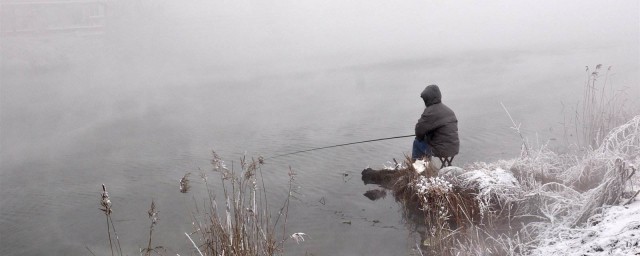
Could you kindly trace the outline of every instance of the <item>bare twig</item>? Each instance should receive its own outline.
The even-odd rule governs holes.
[[[505,106],[501,101],[501,105],[507,114],[513,125],[511,128],[515,130],[519,135],[525,148],[527,155],[530,155],[529,149],[525,139],[520,130],[521,124],[516,124],[514,120]]]
[[[634,195],[629,198],[627,202],[622,205],[625,206],[630,204],[630,203],[634,201],[636,196],[639,194],[640,194],[640,190],[638,190]]]
[[[204,256],[202,252],[201,252],[199,248],[192,239],[189,235],[189,234],[185,232],[186,233],[184,233],[191,242],[194,247],[198,252],[201,256]]]

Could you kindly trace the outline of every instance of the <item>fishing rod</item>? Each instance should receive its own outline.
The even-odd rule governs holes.
[[[304,150],[297,151],[278,155],[266,158],[264,159],[271,159],[285,156],[297,154],[307,152],[324,149],[337,147],[350,145],[357,144],[372,142],[379,141],[394,139],[410,137],[414,137],[416,135],[414,134],[410,134],[412,135],[407,135],[390,137],[375,139],[362,141],[346,143],[342,144],[321,147]]]

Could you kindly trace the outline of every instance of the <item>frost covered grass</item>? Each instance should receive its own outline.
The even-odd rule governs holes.
[[[583,91],[582,108],[580,111],[581,115],[577,114],[575,121],[576,128],[582,136],[582,141],[578,141],[579,145],[594,147],[598,147],[602,141],[607,141],[604,138],[609,131],[630,119],[630,113],[627,113],[625,94],[625,90],[615,90],[609,80],[609,75],[612,68],[610,65],[603,73],[603,64],[598,64],[592,69],[587,66],[585,71],[586,75],[585,83]]]
[[[402,169],[397,170],[399,175],[392,187],[393,193],[397,200],[403,204],[404,217],[410,220],[409,223],[414,223],[421,236],[420,248],[430,253],[441,253],[451,248],[471,230],[480,220],[480,210],[474,200],[474,191],[458,185],[459,180],[437,175],[438,169],[428,160],[409,164],[411,160],[408,156]]]
[[[507,161],[503,160],[491,163],[476,163],[463,167],[447,167],[439,170],[437,176],[428,174],[429,166],[407,162],[397,172],[401,175],[393,186],[394,194],[405,207],[405,216],[414,223],[422,239],[420,250],[445,255],[632,255],[640,253],[640,202],[635,201],[639,191],[640,179],[636,168],[640,163],[640,116],[636,116],[623,125],[614,128],[602,140],[597,148],[588,150],[583,155],[559,154],[543,146],[537,149],[530,149],[519,158]]]
[[[563,173],[555,175],[562,183],[541,184],[537,190],[531,190],[530,194],[538,197],[538,205],[545,220],[532,223],[526,226],[524,230],[530,234],[536,248],[531,250],[533,254],[551,253],[560,254],[566,254],[568,249],[578,249],[574,254],[586,253],[607,255],[610,251],[622,255],[629,255],[640,252],[637,245],[640,240],[640,229],[636,222],[628,222],[624,219],[618,219],[620,222],[602,221],[603,217],[610,220],[616,216],[625,216],[636,220],[640,219],[637,206],[631,207],[640,188],[636,165],[640,164],[640,116],[636,116],[625,124],[615,128],[605,137],[599,147],[589,152]],[[624,232],[615,236],[626,239],[625,243],[613,242],[604,247],[595,247],[591,250],[584,251],[584,247],[577,248],[573,246],[562,248],[561,244],[570,245],[572,240],[583,237],[585,231],[591,232],[588,239],[581,241],[580,244],[587,244],[589,240],[598,240],[603,237],[608,237],[607,232],[621,225]]]

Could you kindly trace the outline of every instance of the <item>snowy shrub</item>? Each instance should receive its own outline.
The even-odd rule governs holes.
[[[503,160],[492,163],[474,163],[463,168],[455,167],[440,170],[438,177],[423,176],[414,171],[406,173],[412,176],[407,191],[411,191],[419,201],[420,209],[429,228],[421,237],[430,252],[451,255],[534,255],[631,255],[640,253],[640,202],[634,200],[640,190],[640,178],[636,166],[640,165],[640,116],[636,116],[625,124],[611,130],[597,149],[588,149],[580,155],[556,153],[543,146],[538,149],[531,149],[519,158],[508,161]],[[420,165],[407,164],[408,168],[419,169]]]
[[[536,245],[530,253],[534,255],[548,254],[553,255],[566,255],[568,251],[578,255],[588,253],[592,255],[627,255],[640,253],[638,245],[640,238],[640,210],[640,202],[636,202],[626,207],[613,205],[632,203],[633,198],[624,198],[625,194],[636,196],[633,192],[638,190],[637,184],[639,180],[636,167],[640,160],[640,116],[636,116],[625,124],[611,130],[597,149],[589,151],[562,175],[557,175],[563,184],[554,182],[541,185],[527,193],[540,199],[535,207],[543,217],[540,221],[530,223],[522,230],[530,235],[529,240]]]
[[[447,167],[439,170],[429,161],[412,161],[408,156],[403,164],[393,163],[394,182],[392,188],[394,196],[403,206],[403,217],[409,219],[419,232],[421,240],[420,249],[435,255],[568,255],[630,255],[639,253],[640,231],[640,203],[634,199],[640,192],[640,174],[636,174],[640,159],[640,116],[636,116],[625,124],[611,130],[595,150],[588,148],[581,152],[576,151],[571,154],[559,154],[549,149],[544,145],[538,148],[528,148],[526,153],[515,159],[498,161],[490,163],[478,162],[463,167]]]

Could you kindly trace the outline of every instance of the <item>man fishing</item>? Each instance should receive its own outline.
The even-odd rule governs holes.
[[[412,156],[413,161],[427,157],[436,156],[442,161],[443,165],[450,165],[453,157],[459,153],[459,143],[457,121],[455,114],[451,109],[441,102],[441,93],[437,85],[429,85],[422,91],[421,96],[425,104],[425,108],[415,127],[415,139],[413,143]],[[448,164],[444,161],[448,160]]]
[[[459,151],[459,144],[457,123],[457,119],[453,111],[441,102],[441,93],[437,85],[428,85],[420,95],[425,104],[425,109],[419,120],[415,127],[415,134],[382,138],[340,144],[303,150],[272,156],[264,159],[270,159],[318,150],[357,144],[400,138],[415,137],[413,144],[412,155],[413,161],[427,157],[437,156],[442,161],[443,165],[450,165],[453,158]]]

